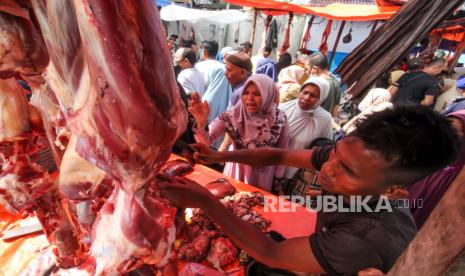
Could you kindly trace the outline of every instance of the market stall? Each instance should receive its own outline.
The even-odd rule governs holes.
[[[307,48],[325,53],[329,58],[329,66],[332,72],[356,46],[362,42],[364,37],[373,32],[380,25],[380,21],[388,20],[399,10],[402,3],[398,1],[391,2],[387,1],[364,0],[350,1],[284,1],[268,0],[264,1],[246,0],[227,0],[227,2],[235,5],[253,8],[255,11],[255,18],[253,21],[253,30],[255,29],[256,20],[257,14],[262,13],[267,17],[266,24],[269,25],[272,20],[273,16],[289,15],[289,21],[283,43],[279,51],[282,52],[286,51],[289,40],[289,33],[294,15],[307,15],[309,16],[306,28],[303,32],[299,50]],[[321,22],[314,24],[320,20],[314,21],[316,17],[323,18],[325,22]],[[346,32],[347,26],[346,22],[351,22],[350,31]],[[369,33],[365,32],[365,23],[369,25]],[[250,42],[254,42],[254,32],[252,31]],[[360,28],[353,28],[355,23]],[[315,27],[319,27],[316,33]],[[352,29],[356,30],[352,35]],[[339,43],[344,36],[343,42]]]
[[[29,235],[6,242],[0,239],[0,275],[19,275],[24,271],[32,267],[38,258],[44,258],[43,253],[49,248],[49,244],[44,234],[38,233]],[[315,228],[316,220],[316,213],[307,209],[302,206],[289,203],[289,210],[295,208],[295,212],[285,210],[279,213],[273,212],[265,212],[263,208],[256,209],[258,213],[271,222],[269,231],[273,230],[279,233],[287,239],[291,238],[311,235]],[[204,185],[221,178],[226,178],[236,189],[238,193],[248,193],[259,192],[268,197],[277,197],[267,192],[259,189],[255,187],[227,177],[222,174],[201,165],[196,165],[193,172],[189,173],[186,177]],[[23,219],[19,217],[15,217],[1,211],[0,216],[0,226],[4,231],[26,227],[32,225],[37,225],[38,221],[34,218]],[[180,159],[178,156],[172,155],[170,159],[175,160]],[[239,276],[245,270],[240,270]]]

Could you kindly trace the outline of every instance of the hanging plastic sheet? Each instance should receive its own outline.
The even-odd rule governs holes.
[[[244,13],[240,11],[236,10],[219,10],[219,11],[192,9],[173,4],[162,8],[160,12],[161,19],[165,21],[188,21],[194,23],[200,20],[205,20],[216,23],[221,24],[228,24],[243,21],[248,19],[248,16]]]

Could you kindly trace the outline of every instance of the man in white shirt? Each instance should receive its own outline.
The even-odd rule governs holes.
[[[224,64],[216,60],[216,56],[218,52],[218,42],[211,40],[202,41],[202,55],[201,57],[202,61],[196,64],[196,69],[203,75],[206,87],[205,93],[202,98],[203,101],[207,101],[210,107],[209,122],[212,122],[216,117],[227,109],[232,92],[230,85],[225,75],[226,68]]]
[[[232,89],[225,75],[226,70],[224,64],[216,60],[216,58],[218,51],[218,43],[213,40],[207,40],[202,42],[201,60],[203,61],[196,64],[196,68],[202,73],[206,86],[206,90],[201,100],[208,102],[210,109],[208,120],[209,123],[216,119],[217,117],[227,109],[232,93]],[[222,139],[218,139],[212,146],[217,149],[221,145]]]
[[[196,92],[203,96],[205,92],[205,83],[203,75],[194,67],[196,60],[196,54],[192,49],[188,48],[181,48],[176,51],[175,58],[175,63],[181,68],[181,72],[179,74],[177,78],[178,81],[184,89],[187,95],[191,95],[192,93]]]

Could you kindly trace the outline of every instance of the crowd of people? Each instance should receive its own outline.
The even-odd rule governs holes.
[[[222,151],[250,148],[273,147],[299,149],[308,148],[314,140],[322,137],[332,140],[334,136],[331,118],[337,116],[341,95],[340,82],[328,70],[328,59],[321,53],[299,55],[294,64],[289,53],[281,53],[276,63],[270,56],[273,50],[265,46],[256,56],[251,56],[252,45],[248,42],[241,44],[239,49],[226,47],[219,51],[218,42],[211,40],[203,41],[198,49],[193,41],[183,41],[182,46],[176,50],[176,37],[172,35],[167,42],[172,51],[176,77],[182,94],[189,99],[188,105],[191,117],[192,125],[189,129],[191,140],[185,142],[202,142]],[[251,168],[250,166],[227,163],[222,172],[226,175],[275,193],[280,193],[288,181],[294,177],[298,168],[282,167]]]
[[[220,52],[217,41],[205,40],[198,49],[196,43],[189,40],[176,50],[172,47],[174,66],[180,91],[186,98],[191,121],[187,131],[196,151],[192,157],[203,164],[225,164],[223,174],[278,195],[319,195],[323,194],[387,196],[392,201],[407,197],[412,202],[422,199],[423,207],[396,208],[394,213],[318,214],[317,229],[310,238],[292,239],[278,244],[233,216],[195,182],[183,179],[184,184],[169,183],[161,184],[165,196],[180,207],[200,207],[222,227],[231,239],[256,259],[270,266],[295,271],[326,273],[333,275],[352,275],[366,268],[375,268],[386,273],[420,228],[465,164],[465,156],[461,143],[465,136],[465,77],[459,77],[455,80],[445,73],[447,62],[444,58],[436,58],[424,65],[418,58],[410,59],[405,66],[398,66],[380,79],[358,104],[348,112],[341,103],[343,89],[340,80],[328,70],[328,58],[322,53],[300,53],[294,60],[289,53],[278,53],[277,63],[271,58],[273,50],[265,47],[252,57],[252,45],[248,42],[241,44],[239,48],[226,47]]]

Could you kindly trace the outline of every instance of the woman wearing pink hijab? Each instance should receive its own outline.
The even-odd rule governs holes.
[[[212,122],[208,125],[208,132],[205,128],[207,124],[209,112],[209,107],[207,102],[202,102],[199,95],[193,94],[189,110],[196,120],[197,124],[194,128],[196,142],[210,145],[227,133],[233,142],[233,149],[257,148],[268,147],[287,148],[288,144],[288,124],[285,114],[277,108],[276,100],[278,96],[278,92],[273,80],[269,77],[265,75],[252,75],[246,83],[239,102],[225,112],[221,114]],[[268,191],[280,192],[280,187],[273,187],[274,179],[283,177],[284,173],[284,166],[253,167],[246,165],[234,163],[226,163],[224,174],[233,178],[258,187]]]

